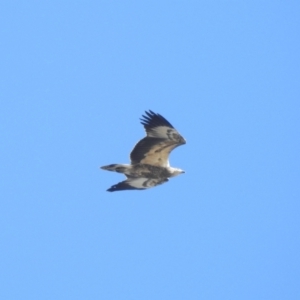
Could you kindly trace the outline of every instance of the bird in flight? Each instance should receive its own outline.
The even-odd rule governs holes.
[[[178,175],[184,173],[184,171],[178,168],[170,167],[169,160],[169,153],[175,148],[186,143],[185,139],[178,132],[164,117],[150,110],[145,112],[141,119],[141,123],[144,127],[147,135],[137,143],[130,154],[131,164],[112,164],[100,167],[101,169],[123,173],[127,178],[126,180],[118,183],[110,187],[107,191],[111,192],[125,190],[142,190],[157,186],[167,182],[170,178]]]

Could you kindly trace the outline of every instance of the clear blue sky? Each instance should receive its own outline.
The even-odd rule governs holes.
[[[0,298],[5,300],[130,299],[196,299],[265,300],[300,299],[300,116],[300,17],[300,3],[296,1],[4,1],[0,6],[1,71],[0,76],[1,199],[0,204]],[[148,109],[158,112],[168,119],[187,140],[187,144],[176,149],[171,156],[171,165],[184,169],[186,173],[159,187],[145,191],[105,192],[108,187],[124,179],[121,174],[99,170],[100,166],[112,163],[128,163],[131,148],[145,134],[138,118]]]

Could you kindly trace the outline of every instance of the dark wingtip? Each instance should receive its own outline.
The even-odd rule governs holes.
[[[112,186],[108,189],[106,190],[109,192],[119,191],[118,190],[118,184]]]
[[[144,112],[146,113],[144,114],[141,119],[140,117],[141,123],[146,129],[148,128],[152,128],[160,126],[167,126],[173,128],[174,128],[171,124],[171,123],[167,121],[164,117],[157,113],[154,113],[152,110],[148,109],[150,110]]]

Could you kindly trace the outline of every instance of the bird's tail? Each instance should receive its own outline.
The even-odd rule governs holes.
[[[126,173],[126,169],[127,171],[129,167],[130,169],[130,165],[120,164],[109,164],[111,165],[102,166],[101,169],[102,169],[110,171],[114,171],[120,173]]]

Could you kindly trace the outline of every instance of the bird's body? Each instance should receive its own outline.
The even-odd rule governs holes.
[[[184,139],[168,121],[160,115],[149,111],[143,118],[141,123],[144,125],[147,135],[147,136],[138,142],[130,154],[131,164],[112,164],[101,167],[101,169],[123,173],[128,179],[113,186],[107,191],[131,190],[136,189],[140,190],[156,186],[167,182],[169,177],[170,178],[185,172],[183,170],[176,168],[170,167],[168,159],[169,153],[176,147],[186,143]]]
[[[133,177],[138,177],[151,178],[156,179],[164,177],[167,178],[173,177],[183,172],[183,171],[177,168],[167,167],[162,167],[153,165],[139,163],[131,165],[125,164],[113,164],[106,166],[100,167],[105,170],[113,171],[127,175]]]

